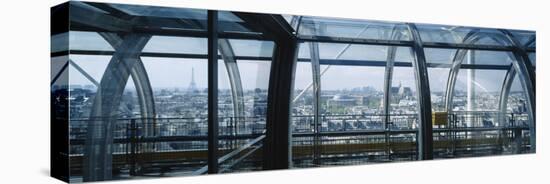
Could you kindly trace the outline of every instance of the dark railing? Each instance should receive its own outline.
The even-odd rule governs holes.
[[[395,114],[389,115],[363,114],[361,115],[320,115],[319,132],[314,132],[313,115],[300,115],[291,117],[293,130],[292,149],[293,167],[313,167],[329,165],[344,165],[407,160],[417,160],[417,114]],[[203,174],[207,169],[207,135],[206,118],[115,118],[113,145],[113,167],[119,175],[174,174]],[[527,151],[529,146],[528,137],[527,114],[501,114],[497,112],[454,112],[448,115],[448,123],[444,125],[434,126],[434,157],[439,158],[518,153]],[[261,151],[265,134],[265,117],[220,117],[219,150],[221,156],[218,160],[221,172],[235,172],[261,169],[262,159]],[[80,173],[84,152],[87,126],[97,126],[90,121],[98,121],[100,126],[101,119],[73,119],[70,126],[71,156],[71,171],[76,174]],[[145,133],[145,129],[152,130],[152,134]]]

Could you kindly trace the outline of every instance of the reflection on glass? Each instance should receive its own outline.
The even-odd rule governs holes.
[[[421,40],[424,42],[435,42],[444,43],[461,44],[492,45],[509,46],[512,44],[505,40],[506,36],[500,31],[496,29],[477,28],[473,27],[453,26],[442,25],[428,24],[417,24],[416,26],[420,34]],[[489,35],[487,37],[485,36],[474,42],[474,37],[471,37],[474,33],[478,33],[478,35]],[[496,38],[503,39],[498,41],[488,37]]]
[[[392,40],[411,40],[411,37],[406,25],[402,23],[397,23],[373,21],[331,18],[313,17],[303,17],[301,20],[298,34],[302,35],[325,36],[332,37],[355,38],[373,39]],[[395,38],[393,34],[402,34],[403,36]]]

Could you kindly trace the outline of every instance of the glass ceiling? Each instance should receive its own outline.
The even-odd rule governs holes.
[[[348,39],[367,39],[382,40],[405,41],[412,41],[412,37],[410,32],[406,23],[396,22],[361,20],[319,17],[305,16],[297,16],[283,15],[283,18],[296,30],[299,37],[327,37],[333,39],[345,38]],[[456,26],[429,24],[415,24],[420,34],[421,40],[426,43],[449,44],[459,44],[489,46],[512,46],[503,32],[498,29],[460,26]],[[535,32],[522,30],[511,30],[512,35],[522,44],[527,48],[534,49],[536,43],[535,36]]]
[[[106,4],[94,3],[72,2],[75,6],[83,9],[73,9],[71,14],[77,14],[84,9],[103,14],[110,14],[116,16],[123,15],[122,18],[130,21],[133,26],[137,28],[144,28],[149,29],[153,28],[160,29],[172,29],[206,31],[207,10],[184,8],[163,7],[119,4]],[[254,29],[246,26],[244,21],[232,12],[226,11],[219,11],[218,18],[219,22],[218,25],[221,32],[248,32],[259,33]],[[99,6],[107,7],[107,10],[96,7]],[[110,9],[111,13],[106,11]]]
[[[370,39],[391,40],[411,40],[411,37],[406,25],[403,23],[381,22],[375,21],[370,21],[347,19],[313,17],[301,17],[297,30],[299,35],[312,36],[323,36],[330,37],[351,38]]]

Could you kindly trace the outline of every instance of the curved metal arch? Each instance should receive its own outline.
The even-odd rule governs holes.
[[[244,97],[243,92],[242,83],[238,67],[235,57],[234,51],[228,39],[219,39],[218,43],[218,47],[224,61],[228,75],[230,83],[232,95],[234,119],[238,128],[238,123],[245,117],[244,110]],[[237,128],[234,133],[237,134],[239,129]]]
[[[86,144],[85,151],[86,156],[83,166],[84,175],[83,176],[84,181],[94,181],[107,180],[112,178],[112,154],[113,136],[116,122],[118,117],[117,110],[122,99],[122,94],[133,69],[138,62],[142,50],[151,37],[147,35],[132,34],[126,36],[119,42],[115,53],[111,59],[102,78],[95,97],[91,112],[91,119],[88,123]]]
[[[513,52],[515,59],[513,65],[516,71],[520,78],[520,81],[525,92],[526,92],[528,107],[529,120],[529,124],[531,152],[536,152],[536,88],[536,76],[534,70],[524,46],[517,40],[510,31],[504,30],[499,30],[506,35],[507,38],[512,44],[515,48]]]
[[[390,114],[390,106],[391,88],[393,77],[393,71],[395,59],[396,52],[398,47],[396,46],[390,46],[387,50],[387,57],[386,62],[384,82],[383,100],[382,107],[383,105],[384,123],[384,127],[387,132],[386,132],[385,136],[385,140],[386,144],[390,144],[389,138],[390,140],[389,127],[391,119]],[[396,32],[396,25],[392,29],[390,39],[393,40],[398,40],[404,35],[399,31]],[[390,147],[388,146],[386,150],[386,154],[387,154],[389,159],[391,159],[390,154]]]
[[[507,110],[507,103],[509,95],[510,90],[514,80],[516,74],[516,70],[511,63],[510,69],[508,69],[504,80],[499,98],[499,111],[501,115],[499,118],[499,123],[504,123],[505,121],[504,117],[505,118],[504,114],[506,114]]]
[[[134,65],[131,69],[130,75],[132,79],[136,89],[139,105],[140,103],[140,110],[142,119],[145,129],[145,136],[151,136],[155,134],[153,125],[154,125],[153,119],[156,115],[156,111],[153,93],[152,87],[146,70],[141,58],[138,57]],[[101,36],[114,48],[116,52],[123,52],[125,51],[120,51],[116,48],[120,48],[123,41],[121,37],[115,34],[111,33],[100,33]]]
[[[445,112],[452,112],[452,103],[456,81],[461,66],[463,61],[469,50],[467,49],[458,49],[455,53],[451,67],[449,73],[447,83],[445,97]],[[485,33],[479,32],[479,29],[475,29],[468,33],[463,39],[463,43],[467,44],[471,44],[476,42],[483,38],[488,38],[492,39],[497,42],[503,44],[503,41],[506,41],[505,38],[494,37],[494,35],[490,35]]]
[[[320,160],[319,159],[321,154],[318,146],[320,143],[320,139],[318,135],[320,132],[320,125],[321,121],[319,120],[320,116],[320,107],[321,85],[321,80],[320,61],[319,44],[315,42],[309,42],[310,56],[312,76],[313,97],[313,114],[314,136],[313,160],[314,164],[319,164]],[[325,31],[326,27],[325,25],[321,23],[319,29],[320,33],[321,32]],[[317,30],[313,28],[311,30],[313,34]]]
[[[387,124],[390,120],[390,116],[389,115],[390,111],[390,107],[389,103],[391,95],[391,91],[390,91],[393,78],[393,71],[395,59],[396,52],[398,47],[396,46],[390,46],[387,50],[387,55],[385,71],[384,84],[384,90],[383,103],[382,105],[384,110],[385,118],[386,129],[388,128]],[[400,39],[403,35],[402,33],[398,31],[396,33],[396,27],[394,27],[391,32],[391,40],[396,40]]]
[[[418,139],[417,143],[418,147],[418,160],[429,160],[433,159],[433,131],[431,115],[431,93],[429,83],[426,60],[423,44],[421,39],[420,34],[415,24],[407,23],[408,28],[414,42],[411,52],[414,57],[413,66],[415,70],[415,78],[417,91],[419,111],[418,112],[418,118],[420,126],[418,130]]]

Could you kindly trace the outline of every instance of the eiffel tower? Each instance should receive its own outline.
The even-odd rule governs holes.
[[[194,68],[192,68],[192,71],[191,82],[188,88],[188,91],[193,93],[197,91],[197,88],[194,75]]]

